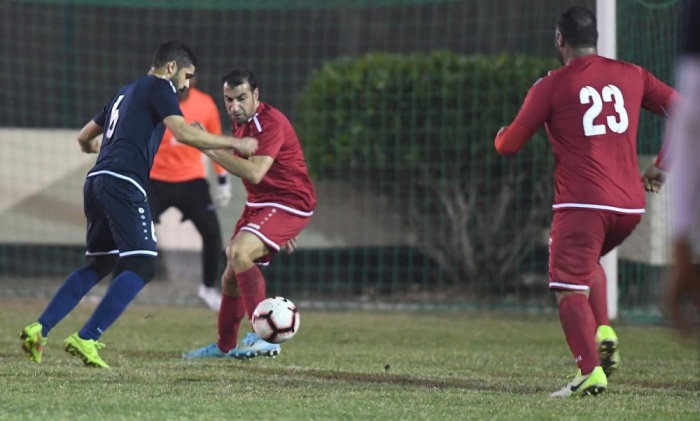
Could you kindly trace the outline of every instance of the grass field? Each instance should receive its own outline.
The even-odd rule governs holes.
[[[518,314],[318,312],[302,311],[300,333],[283,347],[281,356],[274,359],[182,361],[181,353],[212,342],[216,334],[216,314],[203,308],[132,306],[102,339],[108,345],[100,354],[114,369],[102,370],[88,368],[62,350],[62,340],[82,325],[93,306],[81,305],[51,333],[42,365],[30,363],[21,351],[17,335],[24,325],[34,320],[46,302],[42,301],[0,299],[0,419],[103,420],[241,420],[264,419],[297,420],[461,420],[468,419],[537,420],[560,419],[669,420],[698,419],[698,346],[682,342],[666,328],[618,326],[624,367],[611,379],[608,391],[597,398],[551,399],[548,394],[564,385],[574,366],[556,316],[526,316]]]

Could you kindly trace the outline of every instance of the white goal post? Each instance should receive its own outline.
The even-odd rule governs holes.
[[[596,0],[596,17],[599,34],[598,45],[598,54],[605,57],[617,59],[616,16],[616,0]],[[601,258],[601,262],[607,278],[607,297],[609,317],[612,321],[618,317],[618,252],[617,247]]]

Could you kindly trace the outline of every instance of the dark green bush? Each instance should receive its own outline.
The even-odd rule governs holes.
[[[297,124],[311,171],[317,179],[350,181],[361,188],[373,190],[385,197],[398,209],[406,210],[405,226],[416,235],[417,244],[440,264],[448,280],[477,286],[479,280],[495,277],[515,278],[524,258],[536,243],[535,239],[547,225],[551,192],[551,158],[544,132],[538,133],[518,158],[502,158],[494,151],[493,140],[499,127],[512,121],[529,87],[549,70],[558,66],[556,60],[507,55],[489,56],[435,52],[406,55],[379,53],[329,62],[313,73],[301,95],[297,112]],[[520,242],[513,239],[524,235]]]

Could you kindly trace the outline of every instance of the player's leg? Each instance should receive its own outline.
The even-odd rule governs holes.
[[[208,345],[190,352],[183,355],[185,359],[204,358],[219,358],[232,356],[228,354],[236,348],[238,335],[241,323],[246,313],[245,306],[242,299],[233,270],[230,265],[227,265],[221,280],[224,292],[220,308],[218,314],[218,337],[217,341]]]
[[[620,363],[620,358],[618,348],[618,339],[616,333],[610,324],[608,313],[607,292],[607,279],[605,273],[600,262],[596,267],[592,280],[589,297],[589,302],[597,325],[595,338],[599,356],[599,361],[606,375],[610,376],[614,370],[618,370]]]
[[[265,281],[257,265],[267,264],[286,242],[298,236],[310,221],[308,217],[297,215],[272,207],[264,207],[251,210],[248,223],[241,226],[233,241],[227,249],[228,264],[233,268],[240,293],[245,304],[247,313],[250,319],[257,305],[266,298]],[[231,351],[230,355],[236,358],[249,358],[253,356],[273,356],[279,354],[281,347],[277,344],[268,343],[253,333],[248,333],[240,346]]]
[[[247,223],[245,211],[243,216],[238,222],[234,236],[226,249],[226,253],[229,257],[221,282],[223,294],[219,310],[218,327],[218,338],[216,342],[183,355],[186,358],[219,358],[228,356],[239,359],[253,358],[258,355],[258,351],[273,356],[279,354],[279,347],[272,344],[262,343],[255,344],[255,340],[248,333],[241,348],[237,346],[239,329],[247,308],[245,296],[250,300],[256,300],[251,296],[258,296],[261,288],[263,297],[260,301],[265,298],[265,280],[257,267],[253,262],[255,258],[263,257],[267,252],[265,247],[259,239],[252,234],[239,231],[240,227]],[[236,264],[239,269],[244,268],[243,288],[247,295],[243,295],[234,264],[233,256],[237,257]],[[254,349],[251,345],[257,345]]]
[[[151,213],[151,217],[156,225],[160,223],[160,216],[169,208],[174,206],[178,198],[175,186],[179,183],[173,183],[150,179],[147,185],[148,203]],[[157,265],[156,274],[162,276],[167,276],[165,265]],[[161,269],[164,273],[162,274],[158,273]]]
[[[112,233],[120,253],[122,271],[113,279],[104,297],[82,329],[69,337],[64,343],[64,348],[69,352],[81,358],[86,365],[107,368],[107,364],[100,358],[97,351],[104,346],[98,339],[119,317],[144,286],[153,278],[155,271],[156,241],[150,211],[144,193],[130,182],[107,176],[97,176],[96,185],[99,189],[97,196],[109,219]]]
[[[225,349],[230,349],[226,355],[238,359],[245,359],[257,356],[274,356],[280,353],[280,345],[266,342],[253,333],[247,333],[240,346],[235,346],[241,321],[246,313],[250,317],[258,303],[266,297],[265,281],[257,265],[267,264],[273,255],[289,240],[296,237],[308,223],[308,217],[302,217],[272,208],[246,208],[236,227],[234,236],[227,248],[227,268],[222,278],[223,298],[219,314],[219,342],[186,354],[184,358],[219,357]]]
[[[602,266],[598,263],[592,284],[589,300],[596,319],[597,327],[595,339],[598,349],[600,364],[608,377],[620,367],[621,361],[618,336],[610,324],[607,303],[607,279]],[[608,222],[607,234],[602,249],[603,256],[619,245],[631,234],[641,220],[641,215],[625,215],[609,214],[605,216]]]
[[[224,300],[228,301],[229,296],[240,307],[241,302],[250,321],[257,304],[266,298],[266,289],[265,280],[256,262],[270,254],[270,248],[257,235],[247,231],[241,230],[236,235],[227,248],[226,252],[228,264],[234,275],[234,279],[228,278],[223,285]],[[260,356],[274,357],[280,353],[280,345],[266,342],[253,333],[248,333],[243,339],[241,344],[229,352],[230,356],[239,359],[245,359]],[[222,312],[226,306],[222,301]],[[240,297],[240,302],[236,297]]]
[[[607,292],[607,279],[602,265],[598,264],[595,270],[590,289],[589,301],[596,323],[596,328],[595,339],[598,351],[599,362],[604,371],[607,376],[611,376],[612,372],[618,369],[620,364],[620,357],[618,349],[618,338],[616,333],[610,324],[608,313]]]
[[[106,217],[100,205],[95,199],[93,189],[93,178],[87,178],[84,187],[84,209],[88,224],[86,236],[87,240],[87,261],[85,265],[70,274],[55,294],[36,322],[25,327],[20,334],[23,348],[32,361],[41,362],[43,348],[46,343],[49,332],[69,313],[91,289],[113,269],[116,256],[118,252],[110,231]]]
[[[222,297],[215,285],[218,275],[222,252],[222,240],[219,222],[209,190],[209,185],[205,179],[196,179],[181,184],[183,189],[187,191],[186,199],[177,204],[183,215],[183,219],[190,219],[202,237],[202,268],[203,278],[198,293],[199,297],[214,311],[218,311],[221,305]]]
[[[604,391],[607,386],[607,379],[599,364],[594,335],[596,327],[595,320],[588,299],[590,284],[600,253],[605,231],[603,218],[596,212],[572,210],[555,211],[550,236],[550,287],[555,293],[558,303],[560,320],[567,342],[579,369],[573,381],[551,396],[556,397],[591,394],[595,395]]]

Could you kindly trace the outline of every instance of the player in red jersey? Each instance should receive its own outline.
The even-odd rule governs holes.
[[[205,153],[229,172],[241,178],[248,194],[246,206],[226,250],[228,263],[222,279],[223,298],[218,319],[218,341],[186,354],[184,358],[205,358],[228,357],[244,359],[260,356],[274,356],[280,354],[280,346],[266,342],[253,333],[248,333],[240,346],[236,345],[241,320],[247,313],[249,320],[258,303],[266,298],[264,279],[257,265],[266,265],[278,250],[294,251],[296,236],[306,227],[316,205],[315,189],[309,178],[306,163],[299,141],[289,120],[278,110],[259,100],[259,91],[256,76],[249,69],[234,69],[222,78],[224,98],[227,112],[232,120],[234,137],[248,137],[258,139],[259,149],[248,159],[220,150]]]
[[[599,394],[607,388],[607,377],[619,364],[617,335],[609,325],[606,297],[606,279],[599,259],[629,236],[641,219],[645,204],[644,190],[655,191],[663,181],[664,154],[660,154],[655,163],[646,172],[641,183],[636,150],[639,115],[642,108],[663,116],[676,98],[675,91],[640,66],[601,57],[596,52],[597,34],[595,14],[583,7],[571,7],[560,16],[556,31],[556,43],[563,66],[537,81],[530,89],[518,114],[512,124],[499,130],[495,140],[496,150],[503,155],[515,154],[543,124],[551,143],[555,160],[553,218],[549,241],[549,285],[557,298],[561,323],[569,346],[579,367],[579,372],[571,383],[551,396],[560,397],[581,394]]]
[[[676,176],[672,179],[674,209],[672,222],[674,243],[673,252],[674,257],[670,279],[666,286],[667,303],[673,320],[683,333],[689,333],[692,327],[693,313],[686,310],[685,305],[687,301],[695,306],[695,311],[700,312],[700,237],[700,204],[697,199],[700,194],[700,167],[697,162],[700,155],[700,127],[698,123],[697,111],[700,107],[700,27],[697,23],[700,18],[700,3],[696,0],[687,0],[684,4],[683,16],[685,20],[681,37],[681,47],[677,70],[678,90],[684,97],[672,113],[668,125],[670,134],[671,154]]]

